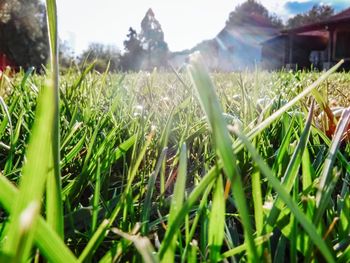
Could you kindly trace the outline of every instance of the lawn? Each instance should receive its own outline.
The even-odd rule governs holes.
[[[0,81],[0,168],[0,262],[40,262],[44,259],[50,262],[248,262],[349,262],[350,258],[349,135],[350,110],[346,108],[349,104],[350,73],[334,73],[338,65],[327,72],[274,72],[208,73],[199,56],[193,55],[188,66],[180,71],[120,74],[97,73],[90,64],[82,69],[72,68],[58,77],[54,1],[47,0],[51,41],[51,64],[46,75],[39,75],[32,71],[2,74]]]
[[[4,256],[12,256],[5,252],[11,238],[11,231],[17,231],[14,243],[17,258],[19,251],[34,259],[41,255],[53,262],[74,261],[76,256],[81,261],[159,261],[219,261],[225,259],[232,261],[323,261],[347,262],[349,258],[349,227],[350,210],[348,165],[349,153],[347,133],[350,112],[342,107],[348,105],[349,73],[333,73],[315,87],[311,86],[319,79],[325,77],[325,73],[287,72],[266,73],[261,71],[224,74],[218,73],[208,74],[195,57],[187,70],[182,72],[162,72],[123,74],[101,74],[88,67],[83,71],[72,70],[60,76],[60,177],[58,198],[62,208],[62,230],[50,216],[50,208],[55,206],[52,195],[53,163],[48,142],[52,142],[53,105],[46,76],[23,72],[10,76],[3,75],[1,81],[2,111],[0,127],[1,145],[1,202],[3,209],[1,220],[1,234]],[[11,216],[15,211],[21,194],[42,200],[42,209],[34,201],[26,204],[18,214],[16,229],[11,229]],[[27,247],[31,235],[38,252]],[[342,116],[336,112],[333,120],[325,112],[343,111]],[[19,185],[20,193],[11,183]]]

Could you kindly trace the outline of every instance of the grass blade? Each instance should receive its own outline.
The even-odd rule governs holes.
[[[261,181],[260,171],[259,170],[255,168],[252,175],[252,193],[254,209],[254,217],[256,229],[258,236],[262,235],[263,227],[264,216],[263,213],[263,202],[262,198]]]
[[[186,144],[183,144],[181,148],[180,154],[179,169],[178,176],[175,184],[174,193],[172,200],[169,214],[168,227],[172,225],[175,217],[180,211],[182,207],[183,202],[185,195],[185,188],[187,173],[187,153]],[[164,255],[161,259],[162,262],[174,262],[175,256],[176,244],[177,234],[175,233],[169,243],[162,242],[162,246],[167,248]]]
[[[236,247],[223,253],[222,256],[222,258],[226,258],[234,256],[243,252],[247,250],[247,246],[246,244],[242,244],[242,245]],[[254,239],[255,245],[257,247],[263,244],[263,243],[268,241],[272,235],[272,233],[259,237],[258,237]]]
[[[23,249],[23,258],[20,260],[25,260],[29,255],[34,236],[35,228],[35,223],[31,228],[30,233],[23,244],[20,239],[21,234],[20,233],[21,225],[20,216],[23,212],[31,203],[39,203],[39,209],[33,215],[33,222],[39,214],[44,187],[48,175],[49,165],[49,159],[51,155],[51,147],[50,143],[54,117],[54,110],[51,102],[53,99],[53,90],[49,87],[44,87],[39,95],[36,116],[29,144],[27,150],[27,161],[24,165],[19,187],[20,191],[16,199],[15,206],[11,215],[12,220],[9,227],[8,239],[4,247],[5,252],[10,255],[14,255]]]
[[[166,146],[162,151],[160,156],[157,162],[156,167],[154,171],[151,175],[148,183],[146,196],[145,199],[143,207],[142,218],[141,222],[143,223],[141,232],[143,236],[148,234],[149,218],[152,207],[152,197],[154,189],[155,182],[160,170],[164,159],[165,159],[168,148]]]
[[[197,91],[201,105],[206,115],[213,134],[214,142],[219,156],[222,161],[224,171],[227,177],[232,183],[232,190],[243,225],[245,241],[248,247],[247,251],[249,260],[253,261],[257,261],[257,253],[253,238],[253,233],[250,221],[249,213],[243,186],[242,179],[237,171],[236,162],[236,158],[231,147],[232,141],[226,126],[225,120],[223,119],[221,107],[215,93],[213,84],[201,59],[199,54],[194,54],[191,58],[191,64],[188,69],[194,86]]]
[[[289,163],[285,173],[282,179],[282,183],[284,188],[287,192],[291,191],[297,177],[301,162],[304,151],[309,140],[311,126],[313,114],[314,104],[312,104],[310,108],[309,114],[303,131],[297,146],[291,159]],[[279,197],[277,197],[268,219],[269,224],[272,226],[274,225],[279,215],[279,213],[283,207],[283,203],[281,201]]]
[[[93,210],[91,226],[91,233],[94,233],[96,229],[98,217],[99,209],[100,196],[101,184],[101,171],[100,166],[101,166],[100,162],[100,158],[98,158],[97,163],[97,167],[95,175],[95,182],[92,208]]]
[[[278,110],[271,115],[257,126],[247,133],[247,137],[251,140],[270,125],[276,120],[284,113],[290,109],[299,101],[310,93],[316,88],[324,81],[341,66],[344,62],[344,60],[341,60],[334,66],[329,70],[323,74],[322,73],[321,77],[314,82],[290,101],[286,104],[284,105]],[[234,143],[234,148],[236,153],[237,152],[241,150],[243,146],[240,140],[238,140]]]
[[[168,244],[172,240],[173,234],[174,236],[176,232],[183,223],[185,217],[191,208],[202,194],[213,181],[217,178],[218,174],[218,172],[216,168],[215,167],[209,171],[202,179],[199,183],[191,193],[187,200],[184,203],[181,209],[176,216],[172,222],[172,223],[168,228],[162,243]],[[163,257],[166,250],[166,246],[161,246],[160,249],[159,254],[159,258]]]
[[[84,261],[88,256],[92,254],[93,250],[97,249],[104,239],[108,233],[108,230],[116,219],[122,207],[125,203],[125,199],[131,188],[132,184],[142,160],[145,154],[147,149],[151,142],[154,134],[149,135],[145,144],[141,151],[133,170],[131,171],[129,176],[129,180],[120,200],[112,211],[110,217],[104,221],[109,223],[99,225],[94,234],[90,239],[88,243],[79,257],[79,261]],[[117,159],[121,157],[125,150],[134,145],[136,138],[135,136],[132,136],[121,145],[115,152],[115,158]]]
[[[257,164],[269,182],[278,194],[281,199],[287,206],[291,211],[300,224],[308,234],[310,238],[319,249],[322,254],[328,262],[335,262],[334,258],[328,247],[323,239],[318,234],[313,222],[301,212],[297,204],[293,200],[285,189],[280,183],[271,170],[263,160],[250,142],[248,138],[236,130],[237,135],[247,148],[251,155],[253,159]]]
[[[317,210],[314,219],[316,226],[320,221],[322,216],[329,202],[330,197],[332,190],[329,185],[335,186],[335,184],[329,184],[332,180],[332,171],[333,167],[342,138],[348,126],[350,119],[350,109],[346,109],[343,113],[339,122],[336,130],[335,135],[332,141],[329,153],[325,162],[323,172],[320,179],[320,183],[318,187],[318,190],[316,194],[316,200]]]
[[[47,223],[41,216],[39,216],[35,230],[34,238],[36,246],[37,246],[48,261],[61,263],[68,262],[68,263],[77,261],[75,257],[72,252],[68,249],[61,239],[53,229]],[[13,209],[15,205],[16,200],[19,193],[15,186],[11,183],[2,175],[0,175],[0,202],[2,206],[8,213],[12,214]]]
[[[97,248],[98,246],[102,241],[105,236],[108,232],[108,229],[110,225],[110,223],[109,221],[105,219],[99,226],[92,237],[91,238],[89,242],[85,247],[83,251],[80,255],[78,260],[80,261],[78,262],[82,262],[91,261],[89,260],[88,260],[93,254]]]
[[[225,227],[225,205],[226,207],[225,201],[223,181],[222,176],[218,176],[215,187],[213,195],[212,207],[210,213],[208,235],[208,243],[210,250],[210,262],[216,262],[220,261],[220,253],[222,244],[224,239]]]
[[[46,208],[47,220],[63,239],[64,233],[64,219],[63,214],[62,189],[60,166],[60,125],[59,98],[59,72],[58,49],[57,11],[56,0],[46,0],[47,17],[50,51],[50,76],[52,79],[51,85],[47,88],[53,89],[54,95],[51,101],[53,105],[54,111],[53,127],[51,133],[51,143],[52,158],[49,160],[52,166],[48,176],[46,194]]]
[[[140,237],[135,235],[130,235],[121,231],[120,230],[116,228],[112,228],[111,231],[127,240],[132,241],[140,254],[142,256],[143,262],[148,263],[157,263],[159,262],[155,255],[155,253],[152,245],[148,238],[144,237]]]

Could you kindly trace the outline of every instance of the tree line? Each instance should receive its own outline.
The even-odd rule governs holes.
[[[60,58],[61,66],[62,70],[70,68],[73,63],[82,66],[93,62],[96,70],[102,72],[106,70],[115,71],[128,71],[151,70],[156,67],[161,68],[167,68],[167,59],[170,53],[167,43],[165,42],[163,30],[152,9],[149,8],[141,22],[141,30],[139,33],[130,26],[124,42],[124,50],[122,51],[112,46],[107,46],[100,43],[91,43],[87,49],[76,58],[70,49],[68,43],[60,41]],[[44,4],[38,0],[0,0],[0,54],[5,54],[8,58],[14,64],[26,70],[28,67],[34,67],[40,71],[46,63],[49,51],[48,47],[47,30],[45,8]],[[282,20],[275,14],[271,14],[261,3],[256,0],[249,0],[237,6],[229,15],[226,26],[239,26],[251,23],[249,19],[251,14],[257,14],[265,18],[266,21],[277,28],[291,28],[323,20],[335,14],[334,10],[331,6],[325,5],[315,5],[308,11],[302,14],[298,14],[283,24]]]

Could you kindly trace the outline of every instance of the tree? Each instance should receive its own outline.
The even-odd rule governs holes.
[[[146,53],[146,57],[144,67],[147,70],[151,70],[155,67],[162,67],[166,66],[169,49],[167,44],[164,40],[164,34],[160,24],[156,18],[152,9],[149,9],[146,14],[141,23],[141,31],[140,35],[141,45]]]
[[[95,70],[101,72],[103,72],[107,70],[109,64],[109,71],[118,71],[120,63],[120,53],[118,49],[113,46],[109,46],[101,44],[102,43],[91,43],[86,50],[82,53],[80,57],[80,61],[84,64],[85,63],[95,63]]]
[[[33,66],[38,69],[41,69],[42,65],[46,63],[49,53],[46,18],[46,12],[44,4],[38,0],[0,0],[0,52],[4,53],[14,64],[25,69]]]
[[[71,48],[68,42],[69,41],[61,41],[60,39],[59,44],[59,58],[60,70],[64,72],[71,68],[71,67],[75,62],[74,56],[74,52]]]
[[[283,25],[282,21],[279,17],[274,14],[269,14],[268,10],[261,4],[255,0],[247,0],[247,1],[236,7],[234,11],[229,14],[229,18],[226,22],[226,27],[232,27],[245,25],[264,26],[269,26],[282,27]]]
[[[145,52],[141,46],[141,42],[138,36],[136,31],[131,27],[129,28],[129,32],[127,35],[127,40],[123,41],[125,52],[121,58],[121,66],[122,70],[127,71],[139,71],[141,68],[142,61],[144,60],[145,56]]]
[[[334,10],[331,6],[327,5],[321,5],[315,4],[310,10],[305,13],[301,14],[298,14],[292,18],[288,19],[287,26],[290,28],[298,27],[312,23],[319,22],[324,20],[334,15]]]

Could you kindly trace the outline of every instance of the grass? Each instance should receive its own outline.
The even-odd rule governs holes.
[[[170,73],[165,72],[114,74],[94,72],[92,65],[81,70],[73,68],[63,75],[58,76],[55,1],[47,0],[51,51],[51,65],[46,76],[34,74],[31,70],[13,75],[2,73],[0,81],[0,165],[2,172],[0,176],[0,262],[39,262],[42,257],[49,262],[201,262],[205,261],[254,262],[266,261],[271,262],[348,262],[350,258],[350,227],[349,160],[348,132],[350,115],[348,110],[350,77],[349,73],[334,73],[335,68],[328,72],[248,72],[225,74],[217,73],[209,75],[199,57],[193,56],[186,72]],[[343,106],[341,117],[333,112],[335,106]]]

